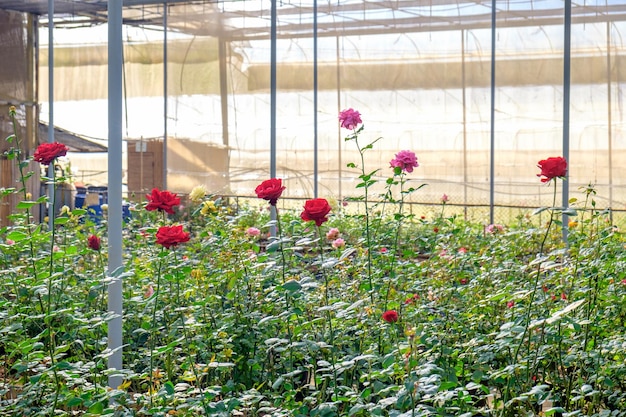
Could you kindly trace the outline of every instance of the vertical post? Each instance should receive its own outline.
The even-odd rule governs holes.
[[[463,187],[464,215],[464,219],[467,220],[468,189],[467,160],[467,115],[466,104],[467,106],[466,97],[466,74],[465,51],[465,31],[461,30],[461,54],[462,62],[461,60],[462,83],[462,103],[463,143]]]
[[[108,151],[108,203],[109,207],[108,230],[108,275],[119,274],[119,270],[122,266],[122,109],[123,105],[122,94],[122,0],[108,0]],[[110,282],[108,289],[108,310],[116,316],[108,324],[108,348],[113,352],[108,359],[108,367],[117,370],[122,370],[122,281],[119,277]],[[109,386],[116,389],[122,382],[122,376],[110,375],[109,380]]]
[[[275,178],[277,174],[276,159],[276,123],[277,85],[276,81],[277,59],[277,0],[272,0],[271,5],[270,56],[270,178]],[[276,206],[271,205],[270,210],[271,220],[276,220],[277,217]],[[276,237],[276,226],[270,227],[270,236]]]
[[[571,44],[571,0],[565,0],[564,21],[564,57],[563,80],[563,156],[567,161],[570,168],[572,163],[569,158],[569,144],[570,104],[570,86]],[[566,175],[566,181],[563,182],[562,193],[562,207],[568,207],[569,203],[569,168]],[[567,214],[562,214],[562,237],[565,244],[568,245],[568,218]]]
[[[340,202],[344,201],[343,200],[342,183],[343,168],[342,153],[343,143],[340,124],[336,122],[337,129],[338,133],[338,174],[339,178],[338,183],[338,193]],[[336,36],[336,77],[337,99],[337,110],[336,114],[338,115],[341,110],[341,76],[340,55],[339,50],[340,46],[339,41],[339,36]]]
[[[495,95],[495,87],[496,67],[495,63],[496,55],[496,0],[492,0],[491,31],[491,101],[490,116],[491,120],[490,125],[490,213],[489,217],[491,225],[495,223],[494,218],[495,190],[495,184],[494,180],[495,172]]]
[[[612,208],[613,204],[613,181],[612,168],[613,164],[612,157],[612,93],[611,88],[612,84],[611,55],[611,22],[607,21],[606,24],[607,48],[606,46],[607,54],[607,120],[608,130],[607,134],[608,150],[608,177],[609,199],[609,208]],[[611,219],[612,217],[612,209],[611,211]]]
[[[165,0],[163,14],[164,37],[163,50],[163,95],[164,103],[163,130],[164,134],[163,143],[163,163],[162,174],[163,178],[162,180],[163,184],[162,189],[167,189],[167,176],[168,170],[167,166],[168,160],[167,161],[168,145],[168,35],[167,37],[168,29],[168,1]]]
[[[314,118],[313,122],[314,126],[314,175],[313,179],[314,185],[314,198],[318,198],[318,117],[318,37],[317,4],[317,0],[314,0],[313,5],[313,92]]]
[[[230,159],[229,140],[228,111],[228,98],[227,75],[227,67],[226,63],[227,53],[227,46],[226,41],[221,37],[218,42],[219,68],[220,90],[221,115],[222,135],[222,142],[226,149],[228,161],[227,160],[225,176],[227,183],[230,187],[230,182],[229,163]]]
[[[54,0],[48,0],[48,77],[49,117],[47,141],[51,143],[55,141],[54,132],[54,38],[53,34],[54,28]],[[49,183],[48,188],[49,203],[48,204],[48,217],[49,229],[51,230],[54,225],[53,217],[55,214],[55,192],[53,183]],[[54,170],[54,162],[48,166],[47,178],[53,178],[55,173]]]

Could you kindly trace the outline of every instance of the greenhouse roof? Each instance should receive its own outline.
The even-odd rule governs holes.
[[[491,27],[491,0],[336,0],[317,3],[317,36],[339,36],[381,33],[395,33],[487,28]],[[259,0],[217,1],[197,0],[124,0],[124,24],[148,27],[163,27],[163,14],[165,2],[169,11],[167,21],[167,29],[192,35],[221,37],[227,40],[263,39],[270,37],[270,2]],[[564,2],[552,0],[499,0],[497,4],[497,23],[498,27],[557,25],[563,24]],[[286,38],[311,37],[314,29],[314,0],[281,0],[277,7],[277,36]],[[101,23],[107,20],[107,0],[55,0],[55,26],[81,26]],[[626,3],[621,0],[573,0],[572,5],[572,19],[573,23],[626,20]],[[45,16],[48,12],[48,0],[0,0],[0,9],[11,10]]]

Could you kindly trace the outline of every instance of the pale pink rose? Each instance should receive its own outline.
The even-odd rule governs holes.
[[[462,247],[458,249],[458,253],[460,254],[464,254],[467,253],[468,250],[466,249],[468,248]]]
[[[145,290],[144,294],[144,298],[150,298],[154,293],[154,288],[151,286],[153,285],[148,285]]]
[[[246,231],[246,233],[248,236],[255,237],[260,235],[260,231],[258,228],[254,227],[249,227]]]
[[[10,239],[6,239],[6,242],[4,242],[8,245],[14,245],[15,243],[16,242]]]
[[[446,203],[450,200],[449,199],[448,195],[444,193],[441,197],[441,202],[445,204]]]
[[[485,227],[485,232],[489,234],[493,234],[504,230],[504,226],[503,226],[499,224],[491,224]]]
[[[337,249],[341,248],[345,246],[345,242],[344,239],[340,238],[336,238],[332,243],[333,248]]]
[[[55,252],[55,253],[60,251],[60,248],[56,245],[54,245],[53,248],[53,252]]]
[[[330,228],[328,232],[326,234],[326,238],[329,240],[334,240],[338,238],[339,236],[339,229],[337,228]]]

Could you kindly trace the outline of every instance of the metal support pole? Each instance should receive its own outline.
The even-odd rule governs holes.
[[[569,158],[569,151],[570,147],[569,138],[570,112],[570,92],[571,40],[571,0],[565,0],[564,21],[564,57],[563,80],[563,156],[568,162],[568,167],[571,167],[571,162]],[[570,169],[567,169],[566,179],[563,183],[562,192],[562,207],[569,207],[569,174]],[[562,234],[563,242],[568,245],[568,214],[562,214]]]
[[[54,39],[53,35],[54,27],[54,0],[48,0],[48,82],[49,119],[47,141],[52,144],[55,141],[54,132]],[[54,184],[50,182],[47,190],[49,198],[48,207],[48,222],[50,231],[54,227],[55,203],[55,195]],[[48,178],[53,178],[55,174],[54,167],[54,162],[48,166]]]
[[[318,183],[319,179],[318,170],[318,41],[317,0],[314,0],[313,7],[313,89],[314,121],[313,119],[314,127],[314,176],[313,180],[314,184],[314,198],[318,198]]]
[[[613,165],[612,152],[613,154],[612,143],[613,132],[612,123],[612,94],[611,87],[612,89],[611,48],[611,22],[607,22],[606,25],[607,47],[607,122],[608,130],[607,134],[608,166],[608,177],[609,199],[609,208],[613,207]],[[612,209],[611,211],[611,219],[612,217]]]
[[[108,0],[108,170],[108,275],[118,274],[122,266],[122,110],[123,106],[122,93],[122,0]],[[115,279],[108,285],[108,310],[116,316],[108,324],[108,348],[113,352],[108,359],[108,367],[117,370],[122,370],[122,279]],[[123,381],[122,376],[110,375],[109,380],[109,386],[116,389]]]
[[[168,162],[167,158],[168,146],[168,35],[167,37],[168,29],[168,1],[165,0],[164,4],[163,19],[164,32],[163,55],[163,95],[164,103],[163,130],[164,134],[163,145],[163,166],[162,171],[163,181],[162,189],[167,189],[167,174],[168,170],[167,166]]]
[[[496,55],[496,0],[492,0],[491,29],[491,104],[490,113],[491,117],[490,128],[490,214],[489,216],[491,224],[494,224],[495,185],[494,177],[495,175],[495,96],[495,87],[496,67],[495,63]]]
[[[463,133],[463,184],[464,218],[467,222],[468,206],[468,185],[467,183],[468,179],[467,168],[468,170],[467,157],[467,110],[466,108],[467,104],[466,95],[467,97],[466,78],[465,46],[465,38],[466,34],[465,30],[461,30],[461,53],[462,61],[461,59],[462,85],[462,111]]]
[[[277,174],[276,159],[276,124],[277,84],[276,80],[277,62],[277,0],[271,0],[271,25],[270,48],[270,135],[270,178],[275,178]],[[276,210],[276,206],[271,205],[271,220],[276,220],[277,216]],[[276,237],[276,226],[270,227],[270,236]]]

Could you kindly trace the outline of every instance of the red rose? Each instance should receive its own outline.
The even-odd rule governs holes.
[[[397,322],[399,318],[398,313],[394,310],[388,310],[382,314],[382,319],[387,322],[389,323],[393,323]]]
[[[99,237],[95,235],[89,235],[87,243],[89,248],[95,251],[99,251],[101,247],[101,241]]]
[[[256,187],[255,191],[258,197],[262,199],[268,200],[271,205],[275,206],[283,191],[286,187],[282,186],[282,179],[273,178],[272,179],[266,180]]]
[[[304,206],[304,210],[301,214],[301,219],[305,221],[314,221],[318,227],[329,219],[326,217],[331,210],[331,208],[327,200],[322,198],[317,198],[315,199],[307,200]]]
[[[536,175],[539,177],[543,176],[547,178],[541,178],[541,182],[545,183],[548,182],[554,178],[561,177],[565,177],[567,172],[567,161],[562,157],[550,157],[549,159],[538,161],[538,166],[541,170],[541,173]]]
[[[35,161],[47,166],[51,164],[55,159],[61,156],[65,156],[69,148],[63,144],[56,142],[51,143],[44,143],[39,145],[34,154],[33,158]]]
[[[149,202],[146,206],[146,210],[150,211],[157,210],[164,211],[170,214],[174,214],[173,207],[180,204],[180,199],[177,194],[166,191],[161,191],[154,187],[151,194],[146,195]]]
[[[182,230],[183,226],[181,224],[176,226],[163,226],[159,228],[156,234],[157,243],[169,249],[171,246],[175,246],[181,243],[189,241],[190,238],[189,233]]]
[[[357,125],[362,123],[361,117],[359,112],[350,108],[340,112],[339,119],[341,127],[351,130],[356,129]]]

